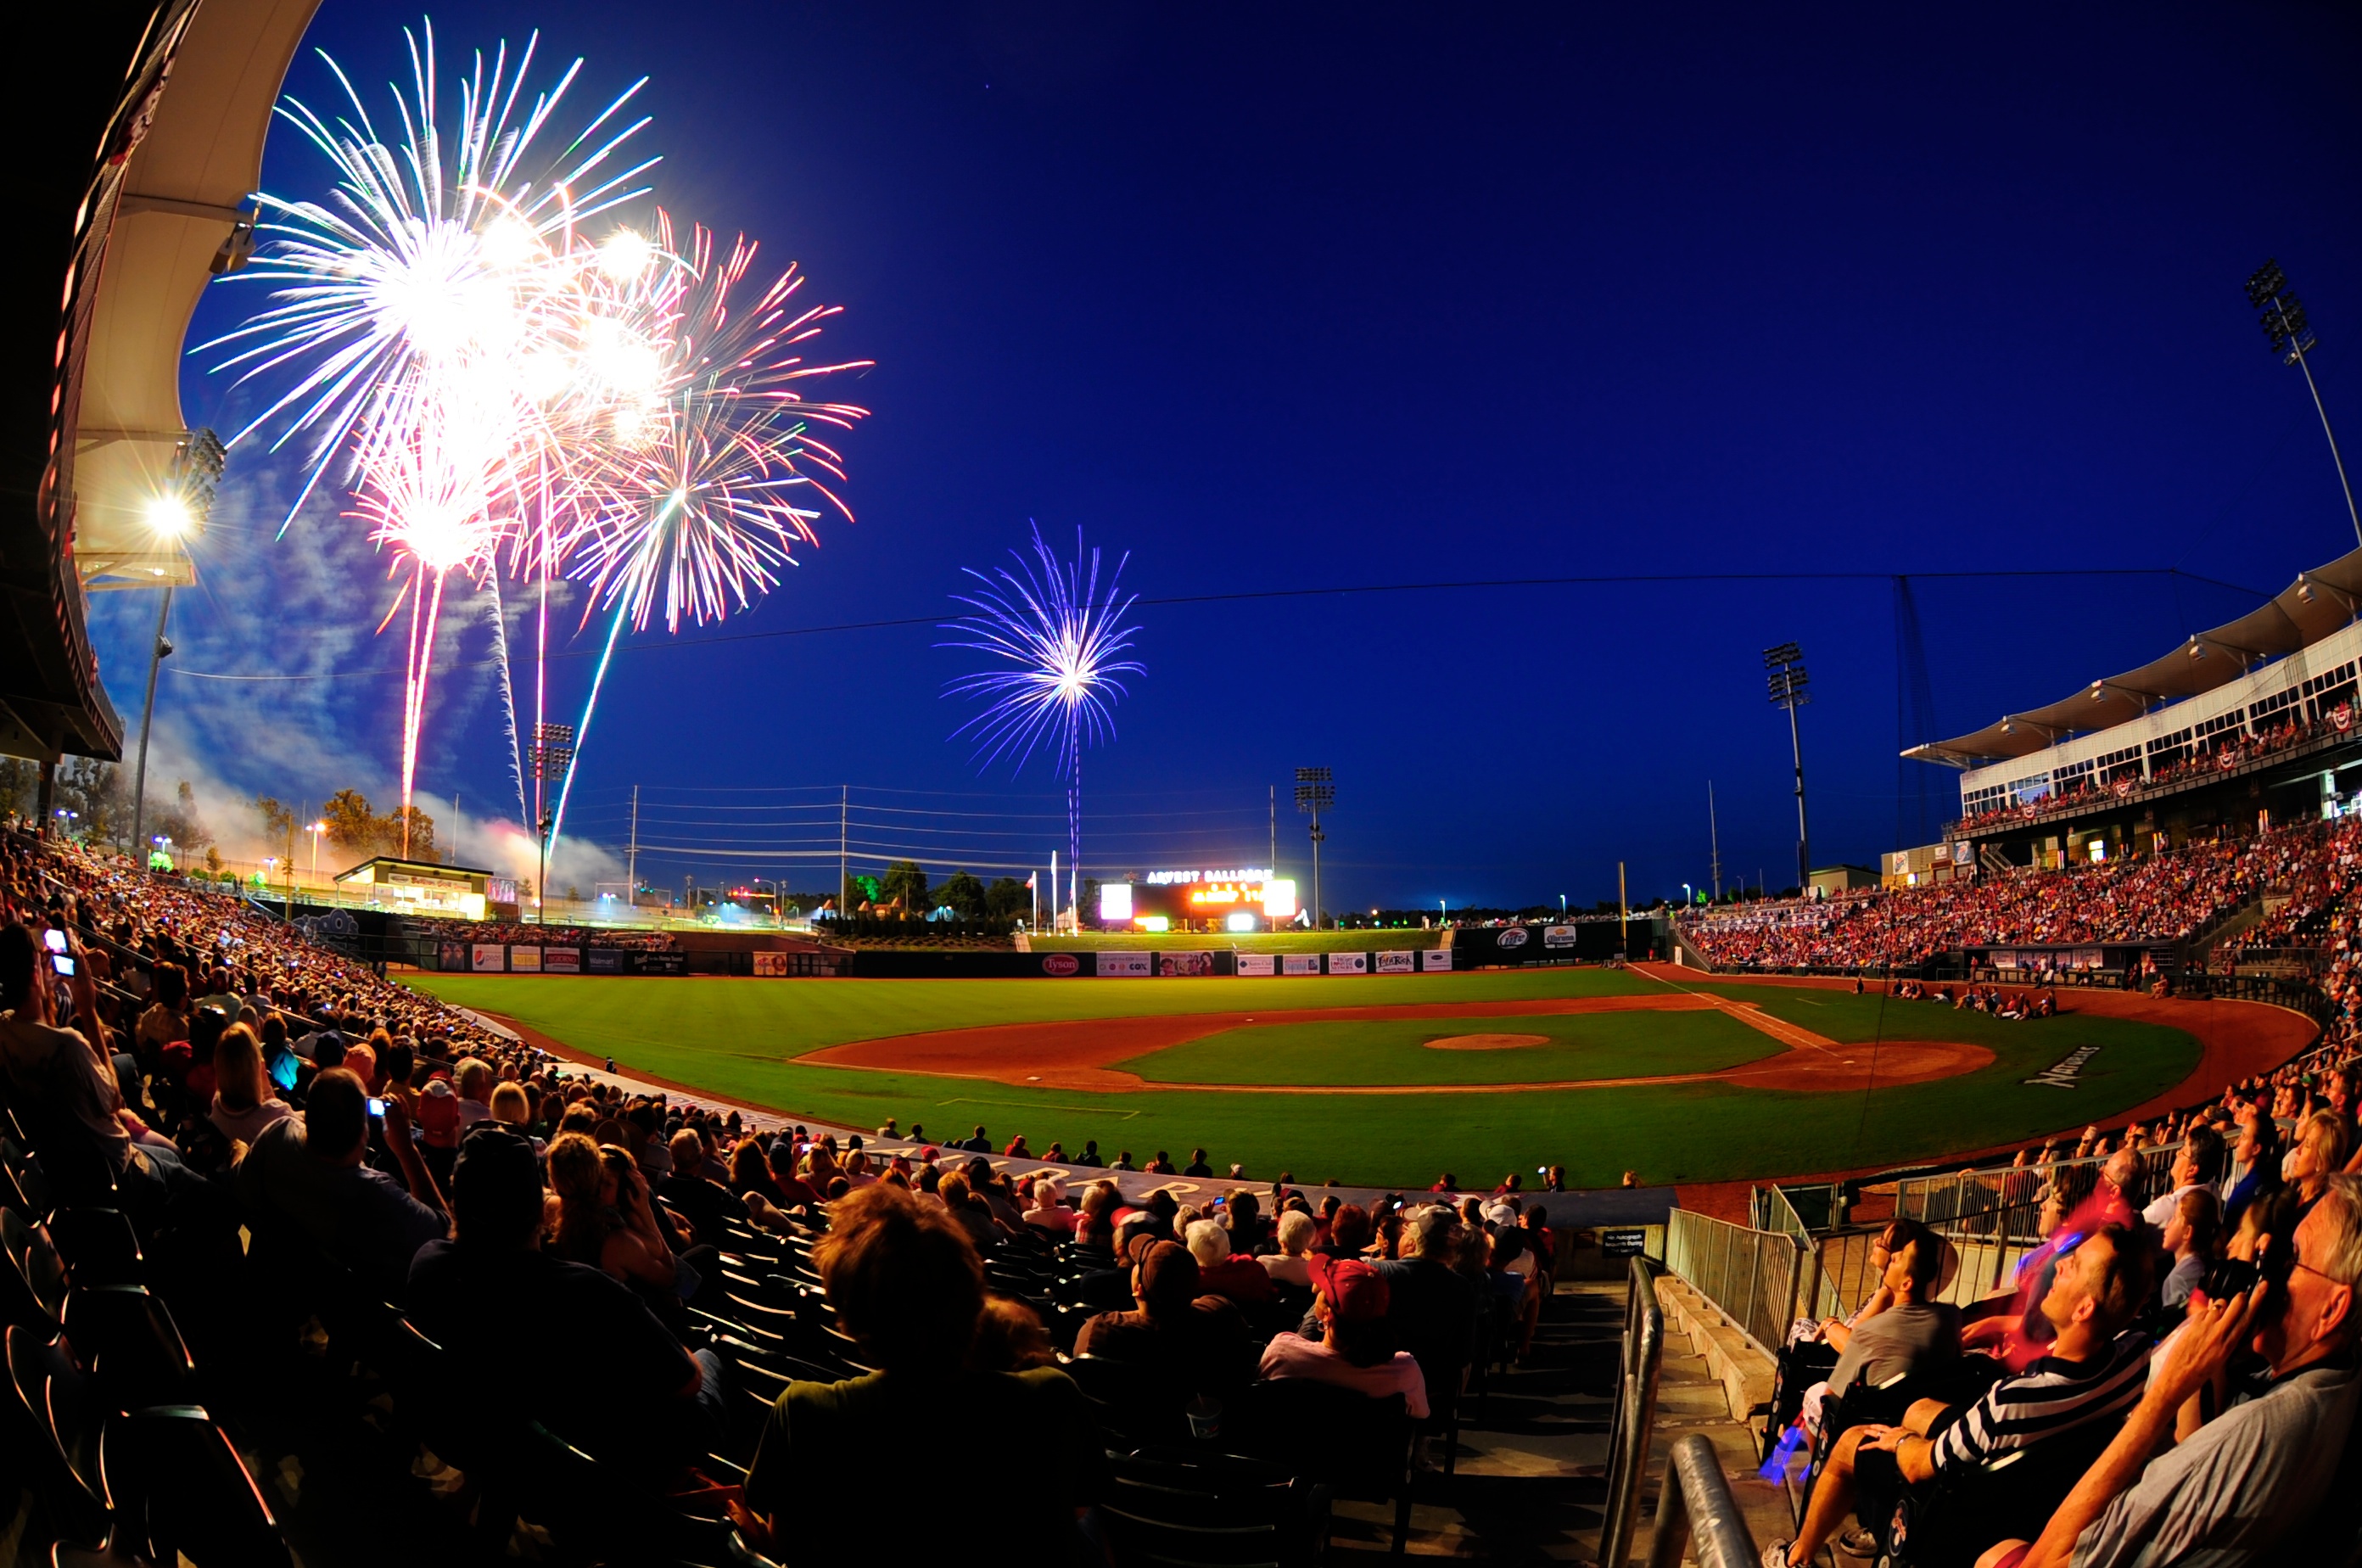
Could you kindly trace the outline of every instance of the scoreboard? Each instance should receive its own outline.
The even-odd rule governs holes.
[[[1253,932],[1286,925],[1297,913],[1294,881],[1274,877],[1269,867],[1209,868],[1196,868],[1150,871],[1100,885],[1098,923],[1104,929],[1128,929],[1157,933],[1171,931]]]

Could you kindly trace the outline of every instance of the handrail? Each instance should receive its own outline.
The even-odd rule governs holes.
[[[1672,1445],[1654,1522],[1647,1568],[1679,1568],[1686,1554],[1694,1555],[1700,1568],[1750,1568],[1759,1562],[1758,1550],[1743,1520],[1712,1442],[1704,1434],[1690,1432]]]
[[[1609,1441],[1609,1470],[1599,1559],[1605,1568],[1622,1568],[1629,1560],[1652,1436],[1664,1332],[1662,1309],[1655,1295],[1653,1277],[1644,1258],[1629,1259],[1624,1334]]]
[[[1756,1350],[1773,1359],[1798,1309],[1805,1247],[1802,1238],[1784,1231],[1757,1230],[1677,1208],[1668,1215],[1664,1264],[1715,1306]]]

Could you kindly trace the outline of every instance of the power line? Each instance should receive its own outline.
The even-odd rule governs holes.
[[[1897,573],[1878,571],[1762,572],[1609,574],[1334,586],[1142,598],[1141,606],[1180,606],[1304,598],[1518,588],[1726,582],[1891,580]],[[622,645],[613,649],[618,654],[679,649],[859,631],[944,624],[943,615],[931,614]],[[2180,579],[2268,600],[2271,595],[2252,588],[2170,568],[2153,569],[2036,569],[1935,571],[1903,574],[1921,580],[2140,577]],[[403,666],[352,671],[258,673],[208,672],[167,664],[163,668],[182,678],[233,682],[291,682],[407,676]],[[552,661],[596,657],[593,649],[556,650],[546,657]],[[446,670],[498,668],[498,658],[450,663]]]

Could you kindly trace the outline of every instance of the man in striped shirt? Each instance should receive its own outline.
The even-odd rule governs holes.
[[[1775,1541],[1763,1552],[1763,1568],[1805,1568],[1863,1496],[1889,1504],[1903,1485],[1956,1474],[2096,1421],[2119,1421],[2142,1397],[2152,1343],[2145,1334],[2127,1331],[2147,1298],[2151,1281],[2150,1242],[2143,1227],[2110,1223],[2058,1252],[2054,1277],[2037,1309],[2057,1333],[2049,1353],[2017,1375],[2004,1378],[1964,1408],[1924,1398],[1912,1406],[1901,1426],[1867,1425],[1851,1429],[1838,1441],[1812,1495],[1802,1530],[1794,1541]]]

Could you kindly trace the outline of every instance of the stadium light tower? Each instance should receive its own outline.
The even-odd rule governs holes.
[[[226,449],[210,427],[186,431],[177,445],[167,479],[147,503],[143,516],[158,547],[185,552],[192,538],[203,534],[226,463]],[[152,640],[134,784],[133,845],[143,841],[145,778],[158,676],[161,659],[174,651],[166,633],[175,586],[165,584]]]
[[[2260,312],[2259,320],[2275,353],[2301,370],[2321,419],[2347,504],[2358,544],[2362,544],[2362,512],[2357,512],[2355,497],[2308,358],[2317,340],[2309,329],[2305,309],[2290,286],[2283,271],[2275,259],[2269,259],[2246,281],[2246,292],[2250,304]]]
[[[1805,790],[1796,710],[1810,701],[1806,691],[1809,677],[1802,660],[1799,646],[1790,641],[1766,650],[1763,657],[1768,677],[1769,698],[1772,705],[1786,709],[1790,720],[1794,767],[1794,793],[1798,809],[1797,883],[1800,897],[1809,882],[1809,859]]]
[[[575,726],[564,723],[544,723],[535,725],[531,756],[533,776],[538,784],[565,779],[574,756]],[[548,850],[554,824],[554,814],[546,808],[537,822],[538,871],[535,900],[536,923],[546,923]]]
[[[1298,812],[1310,814],[1309,838],[1312,846],[1313,927],[1319,930],[1321,921],[1319,856],[1325,833],[1320,821],[1320,812],[1333,806],[1335,797],[1332,770],[1326,767],[1296,768],[1295,800]]]

